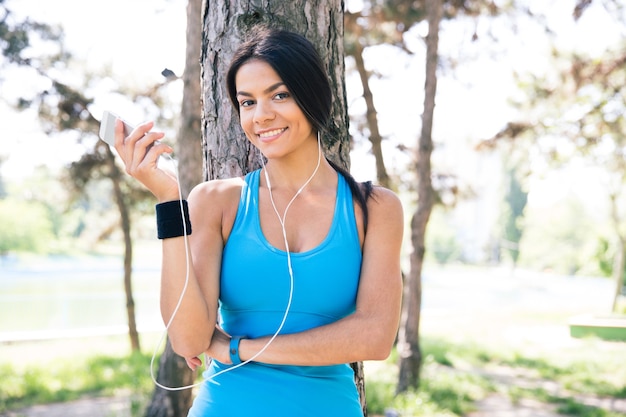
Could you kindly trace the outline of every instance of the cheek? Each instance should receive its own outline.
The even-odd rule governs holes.
[[[240,114],[239,120],[240,124],[240,125],[246,134],[247,136],[249,131],[251,131],[252,127],[251,123],[250,118],[243,114]]]
[[[254,143],[257,139],[255,134],[254,133],[254,129],[253,123],[252,123],[245,117],[240,117],[240,125],[246,137],[249,141]]]

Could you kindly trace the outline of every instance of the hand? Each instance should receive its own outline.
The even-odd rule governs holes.
[[[209,347],[205,353],[211,357],[224,364],[232,364],[229,352],[229,348],[231,337],[223,331],[220,327],[216,326],[212,336],[211,342]]]
[[[198,357],[192,357],[190,358],[185,358],[187,365],[192,371],[196,371],[201,365],[202,367],[202,360]]]
[[[128,137],[124,137],[124,127],[121,120],[116,120],[115,131],[115,148],[124,162],[126,172],[138,180],[155,195],[160,202],[175,200],[179,198],[178,185],[175,173],[163,170],[158,165],[159,155],[166,153],[170,153],[174,150],[169,146],[161,143],[155,144],[155,142],[164,136],[164,132],[151,132],[150,130],[153,126],[153,122],[142,123],[130,133]]]

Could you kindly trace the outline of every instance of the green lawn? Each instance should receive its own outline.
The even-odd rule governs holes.
[[[604,305],[594,301],[584,289],[576,293],[568,286],[566,295],[545,287],[543,278],[484,278],[494,271],[459,268],[442,271],[448,274],[424,281],[425,307],[421,323],[423,359],[420,388],[396,397],[395,390],[398,369],[395,353],[386,362],[366,362],[366,386],[369,415],[382,415],[388,409],[395,409],[404,417],[440,417],[463,416],[475,409],[476,402],[494,393],[506,396],[514,402],[529,398],[543,403],[564,415],[584,417],[614,417],[626,415],[591,405],[587,400],[595,398],[626,399],[626,343],[606,341],[595,338],[571,338],[567,322],[574,314],[597,313]],[[161,334],[151,333],[142,335],[143,354],[130,355],[127,337],[117,336],[6,344],[0,345],[0,413],[34,404],[68,401],[87,395],[113,396],[123,395],[132,397],[134,414],[139,417],[153,390],[149,367],[151,356]],[[527,286],[532,303],[517,303],[517,293]],[[545,294],[560,295],[557,301],[546,301]],[[437,295],[441,301],[433,303]]]
[[[626,345],[622,343],[611,343],[595,339],[578,340],[556,353],[549,349],[545,352],[523,353],[503,344],[486,346],[474,341],[451,341],[444,338],[424,335],[422,339],[424,362],[420,389],[398,396],[394,396],[397,373],[395,353],[387,362],[366,362],[366,374],[368,407],[371,415],[384,414],[385,409],[397,409],[403,417],[414,416],[434,417],[461,416],[473,410],[475,402],[493,392],[505,393],[515,400],[525,396],[556,405],[562,414],[585,417],[615,417],[621,415],[585,405],[576,397],[580,395],[619,398],[626,398],[626,368],[623,364]],[[151,353],[129,355],[127,338],[116,336],[100,338],[4,345],[0,368],[0,412],[40,403],[67,401],[86,395],[130,395],[136,402],[137,416],[153,391],[149,371]],[[155,346],[158,334],[143,337],[146,352]],[[560,390],[546,388],[546,381],[552,381]]]

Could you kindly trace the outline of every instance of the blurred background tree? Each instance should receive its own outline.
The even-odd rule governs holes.
[[[507,140],[515,141],[516,150],[522,150],[535,159],[542,158],[556,170],[576,165],[600,170],[602,181],[596,185],[604,190],[607,199],[605,217],[610,223],[613,236],[608,237],[614,247],[612,267],[608,269],[604,259],[598,259],[603,265],[600,269],[606,271],[610,269],[615,283],[615,288],[611,311],[616,311],[618,300],[625,288],[624,273],[626,262],[626,77],[626,54],[624,50],[626,35],[626,5],[617,0],[607,0],[599,2],[615,20],[622,33],[622,42],[602,50],[598,55],[565,49],[552,42],[550,68],[543,74],[517,73],[518,86],[524,94],[513,100],[522,113],[522,118],[511,121],[492,138],[482,144],[488,147]],[[569,259],[569,264],[559,269],[568,274],[576,274],[591,257],[580,257],[581,253],[594,251],[582,249],[591,243],[602,249],[607,241],[584,227],[579,221],[585,218],[585,208],[578,203],[571,206],[574,211],[569,217],[562,217],[569,209],[561,206],[559,214],[551,213],[556,224],[569,225],[579,223],[576,228],[554,236],[558,248],[567,245],[572,252],[569,256],[559,256],[560,260]],[[571,19],[580,19],[591,4],[591,1],[577,1]],[[555,35],[549,27],[545,27],[547,39],[552,39]],[[531,246],[542,240],[535,235]]]
[[[65,49],[62,28],[36,22],[30,19],[18,20],[2,0],[0,8],[3,17],[0,23],[0,36],[2,53],[5,58],[2,69],[6,71],[16,68],[32,77],[34,88],[26,89],[11,105],[20,110],[36,109],[41,129],[52,138],[61,135],[71,135],[84,152],[78,160],[72,162],[57,180],[66,187],[65,200],[53,210],[65,206],[64,214],[72,214],[86,206],[88,210],[95,209],[90,191],[95,187],[105,187],[108,197],[97,196],[97,202],[102,203],[104,213],[114,206],[117,210],[119,217],[102,216],[98,222],[101,227],[96,242],[108,238],[115,229],[121,229],[124,247],[124,273],[123,282],[126,298],[127,317],[131,347],[135,351],[140,351],[140,341],[135,316],[135,304],[132,289],[132,266],[133,258],[132,213],[145,213],[151,199],[146,189],[130,181],[118,164],[112,151],[104,142],[98,140],[99,114],[93,115],[94,97],[88,94],[96,84],[109,76],[106,72],[99,74],[82,73],[75,58]],[[119,90],[114,92],[157,110],[161,104],[160,88],[169,83],[171,79],[165,79],[162,83],[143,91]],[[85,223],[76,223],[73,235],[83,235]],[[48,241],[49,234],[42,233],[30,243]],[[32,196],[41,196],[42,184],[34,184]],[[42,223],[36,216],[23,218],[23,222]],[[56,226],[57,238],[62,227],[54,221],[61,217],[48,217]],[[15,223],[13,219],[3,219],[8,222]],[[111,223],[101,224],[102,219]],[[91,222],[91,229],[97,223]],[[20,247],[12,246],[11,251]]]

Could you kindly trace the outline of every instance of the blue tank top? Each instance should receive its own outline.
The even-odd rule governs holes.
[[[352,369],[346,364],[327,366],[304,366],[274,365],[252,362],[210,379],[215,374],[229,367],[214,360],[203,376],[209,379],[202,384],[189,415],[193,417],[224,416],[296,416],[357,417],[362,415]],[[254,338],[274,335],[282,322],[288,303],[291,285],[287,264],[287,253],[271,245],[264,237],[260,223],[258,203],[260,170],[246,175],[234,224],[223,253],[220,283],[220,324],[227,333]],[[351,192],[345,178],[338,173],[337,193],[333,219],[327,237],[316,247],[306,252],[290,253],[294,278],[292,302],[284,325],[280,334],[298,332],[334,322],[354,312],[361,266],[361,252]]]

